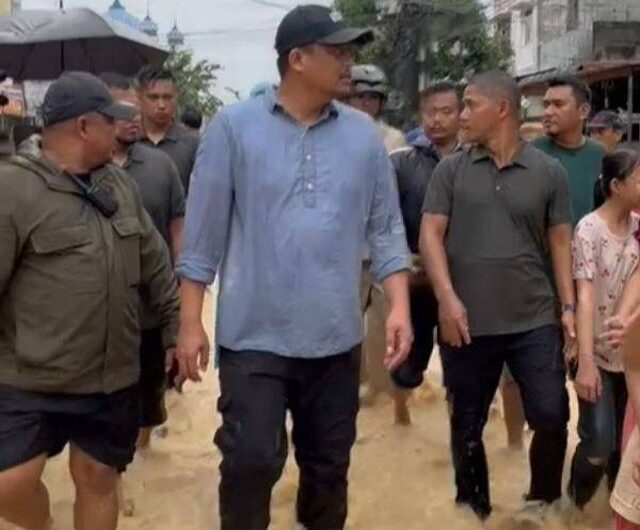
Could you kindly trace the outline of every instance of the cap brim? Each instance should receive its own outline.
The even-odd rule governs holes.
[[[127,105],[119,103],[114,103],[100,110],[99,112],[104,115],[118,120],[126,120],[131,121],[139,114],[139,110],[135,106],[131,105]]]
[[[374,33],[372,29],[368,28],[364,29],[350,28],[345,28],[320,39],[315,42],[327,45],[341,45],[350,44],[363,45],[371,42],[374,38]]]

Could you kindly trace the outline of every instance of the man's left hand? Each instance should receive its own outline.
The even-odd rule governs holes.
[[[385,367],[391,372],[401,365],[408,355],[413,342],[413,332],[410,320],[409,315],[402,311],[397,311],[391,310],[387,318],[386,325],[386,353],[384,361]]]

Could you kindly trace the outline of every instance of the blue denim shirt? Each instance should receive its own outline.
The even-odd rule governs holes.
[[[296,358],[319,358],[341,353],[362,341],[362,319],[358,292],[365,245],[371,249],[372,272],[378,280],[408,267],[409,257],[398,200],[393,170],[374,122],[361,113],[339,104],[331,104],[314,125],[305,126],[291,118],[278,103],[272,89],[264,95],[222,109],[210,123],[200,143],[190,187],[181,254],[177,267],[178,276],[210,285],[219,271],[220,278],[216,338],[218,345],[234,350],[259,350]]]

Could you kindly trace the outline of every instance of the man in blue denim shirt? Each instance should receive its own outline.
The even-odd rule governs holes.
[[[268,527],[271,491],[282,472],[287,452],[285,416],[288,409],[293,417],[293,439],[301,475],[296,509],[299,523],[309,530],[342,530],[347,514],[347,474],[358,406],[359,358],[362,329],[358,287],[365,244],[371,249],[372,272],[384,285],[388,302],[386,366],[391,370],[404,360],[412,341],[407,286],[408,251],[390,162],[375,126],[366,115],[331,101],[350,90],[351,47],[371,38],[371,31],[347,28],[329,8],[303,5],[288,13],[279,27],[275,42],[282,81],[279,89],[222,110],[211,123],[202,139],[191,182],[182,253],[177,269],[182,281],[181,329],[178,355],[182,374],[197,382],[200,369],[206,368],[209,346],[201,321],[204,290],[220,270],[217,334],[221,392],[219,408],[224,421],[215,438],[221,453],[220,513],[222,530],[264,530]]]

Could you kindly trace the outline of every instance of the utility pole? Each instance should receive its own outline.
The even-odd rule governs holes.
[[[538,73],[542,70],[542,47],[544,27],[543,16],[543,0],[536,0],[536,63]]]
[[[414,0],[402,0],[399,4],[396,24],[398,28],[396,56],[399,60],[396,66],[398,70],[400,83],[405,101],[403,112],[403,121],[409,121],[417,105],[420,74],[420,50],[422,17],[422,11],[424,7]]]

